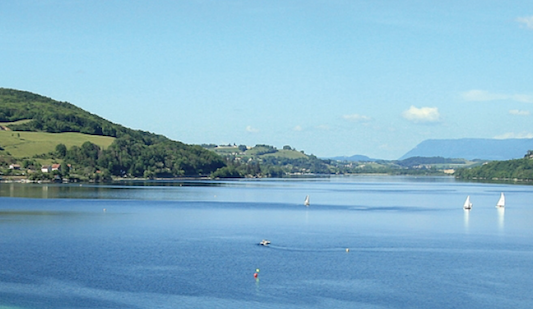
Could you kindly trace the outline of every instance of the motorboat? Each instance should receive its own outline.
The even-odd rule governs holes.
[[[271,242],[269,240],[263,239],[259,244],[259,245],[268,246]]]

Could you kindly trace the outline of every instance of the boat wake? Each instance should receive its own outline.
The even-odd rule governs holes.
[[[299,247],[289,247],[273,245],[271,244],[266,247],[275,250],[279,250],[297,252],[329,252],[342,251],[346,251],[347,249],[346,247],[342,248],[340,247],[322,248],[318,247],[307,248]]]

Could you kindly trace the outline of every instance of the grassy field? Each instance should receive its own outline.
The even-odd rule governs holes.
[[[255,147],[250,149],[243,153],[236,147],[219,147],[211,150],[222,156],[233,155],[239,157],[243,157],[247,158],[252,157],[272,157],[293,159],[304,158],[308,158],[304,153],[294,150],[289,150],[281,149],[274,153],[269,153],[258,155],[259,152],[266,150],[266,148],[259,147]]]
[[[293,150],[284,150],[282,149],[277,151],[279,152],[266,154],[263,156],[267,157],[271,156],[276,157],[293,159],[304,158],[308,158],[306,157],[308,156],[301,152]]]
[[[5,131],[1,130],[0,133],[0,146],[4,150],[0,150],[0,154],[3,152],[9,152],[14,158],[30,158],[36,155],[55,151],[56,146],[59,144],[64,144],[68,149],[72,146],[81,146],[84,142],[88,141],[97,145],[104,149],[111,145],[115,138],[109,137],[90,135],[79,133],[55,133],[33,132]]]

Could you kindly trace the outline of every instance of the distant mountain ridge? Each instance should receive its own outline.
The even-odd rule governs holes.
[[[507,160],[523,158],[528,150],[533,150],[533,139],[493,139],[471,138],[466,138],[462,139],[431,139],[423,141],[414,148],[398,159],[403,160],[412,157],[433,157],[438,156],[446,158],[460,158],[470,160],[478,159],[487,160]]]
[[[332,160],[343,161],[350,161],[359,162],[357,161],[366,162],[371,162],[380,161],[380,159],[376,159],[363,155],[354,155],[349,157],[345,156],[339,156],[330,158],[328,158]]]

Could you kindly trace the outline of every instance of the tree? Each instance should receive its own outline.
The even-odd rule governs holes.
[[[61,143],[57,145],[55,150],[59,158],[63,158],[65,157],[67,152],[67,147],[63,144]]]

